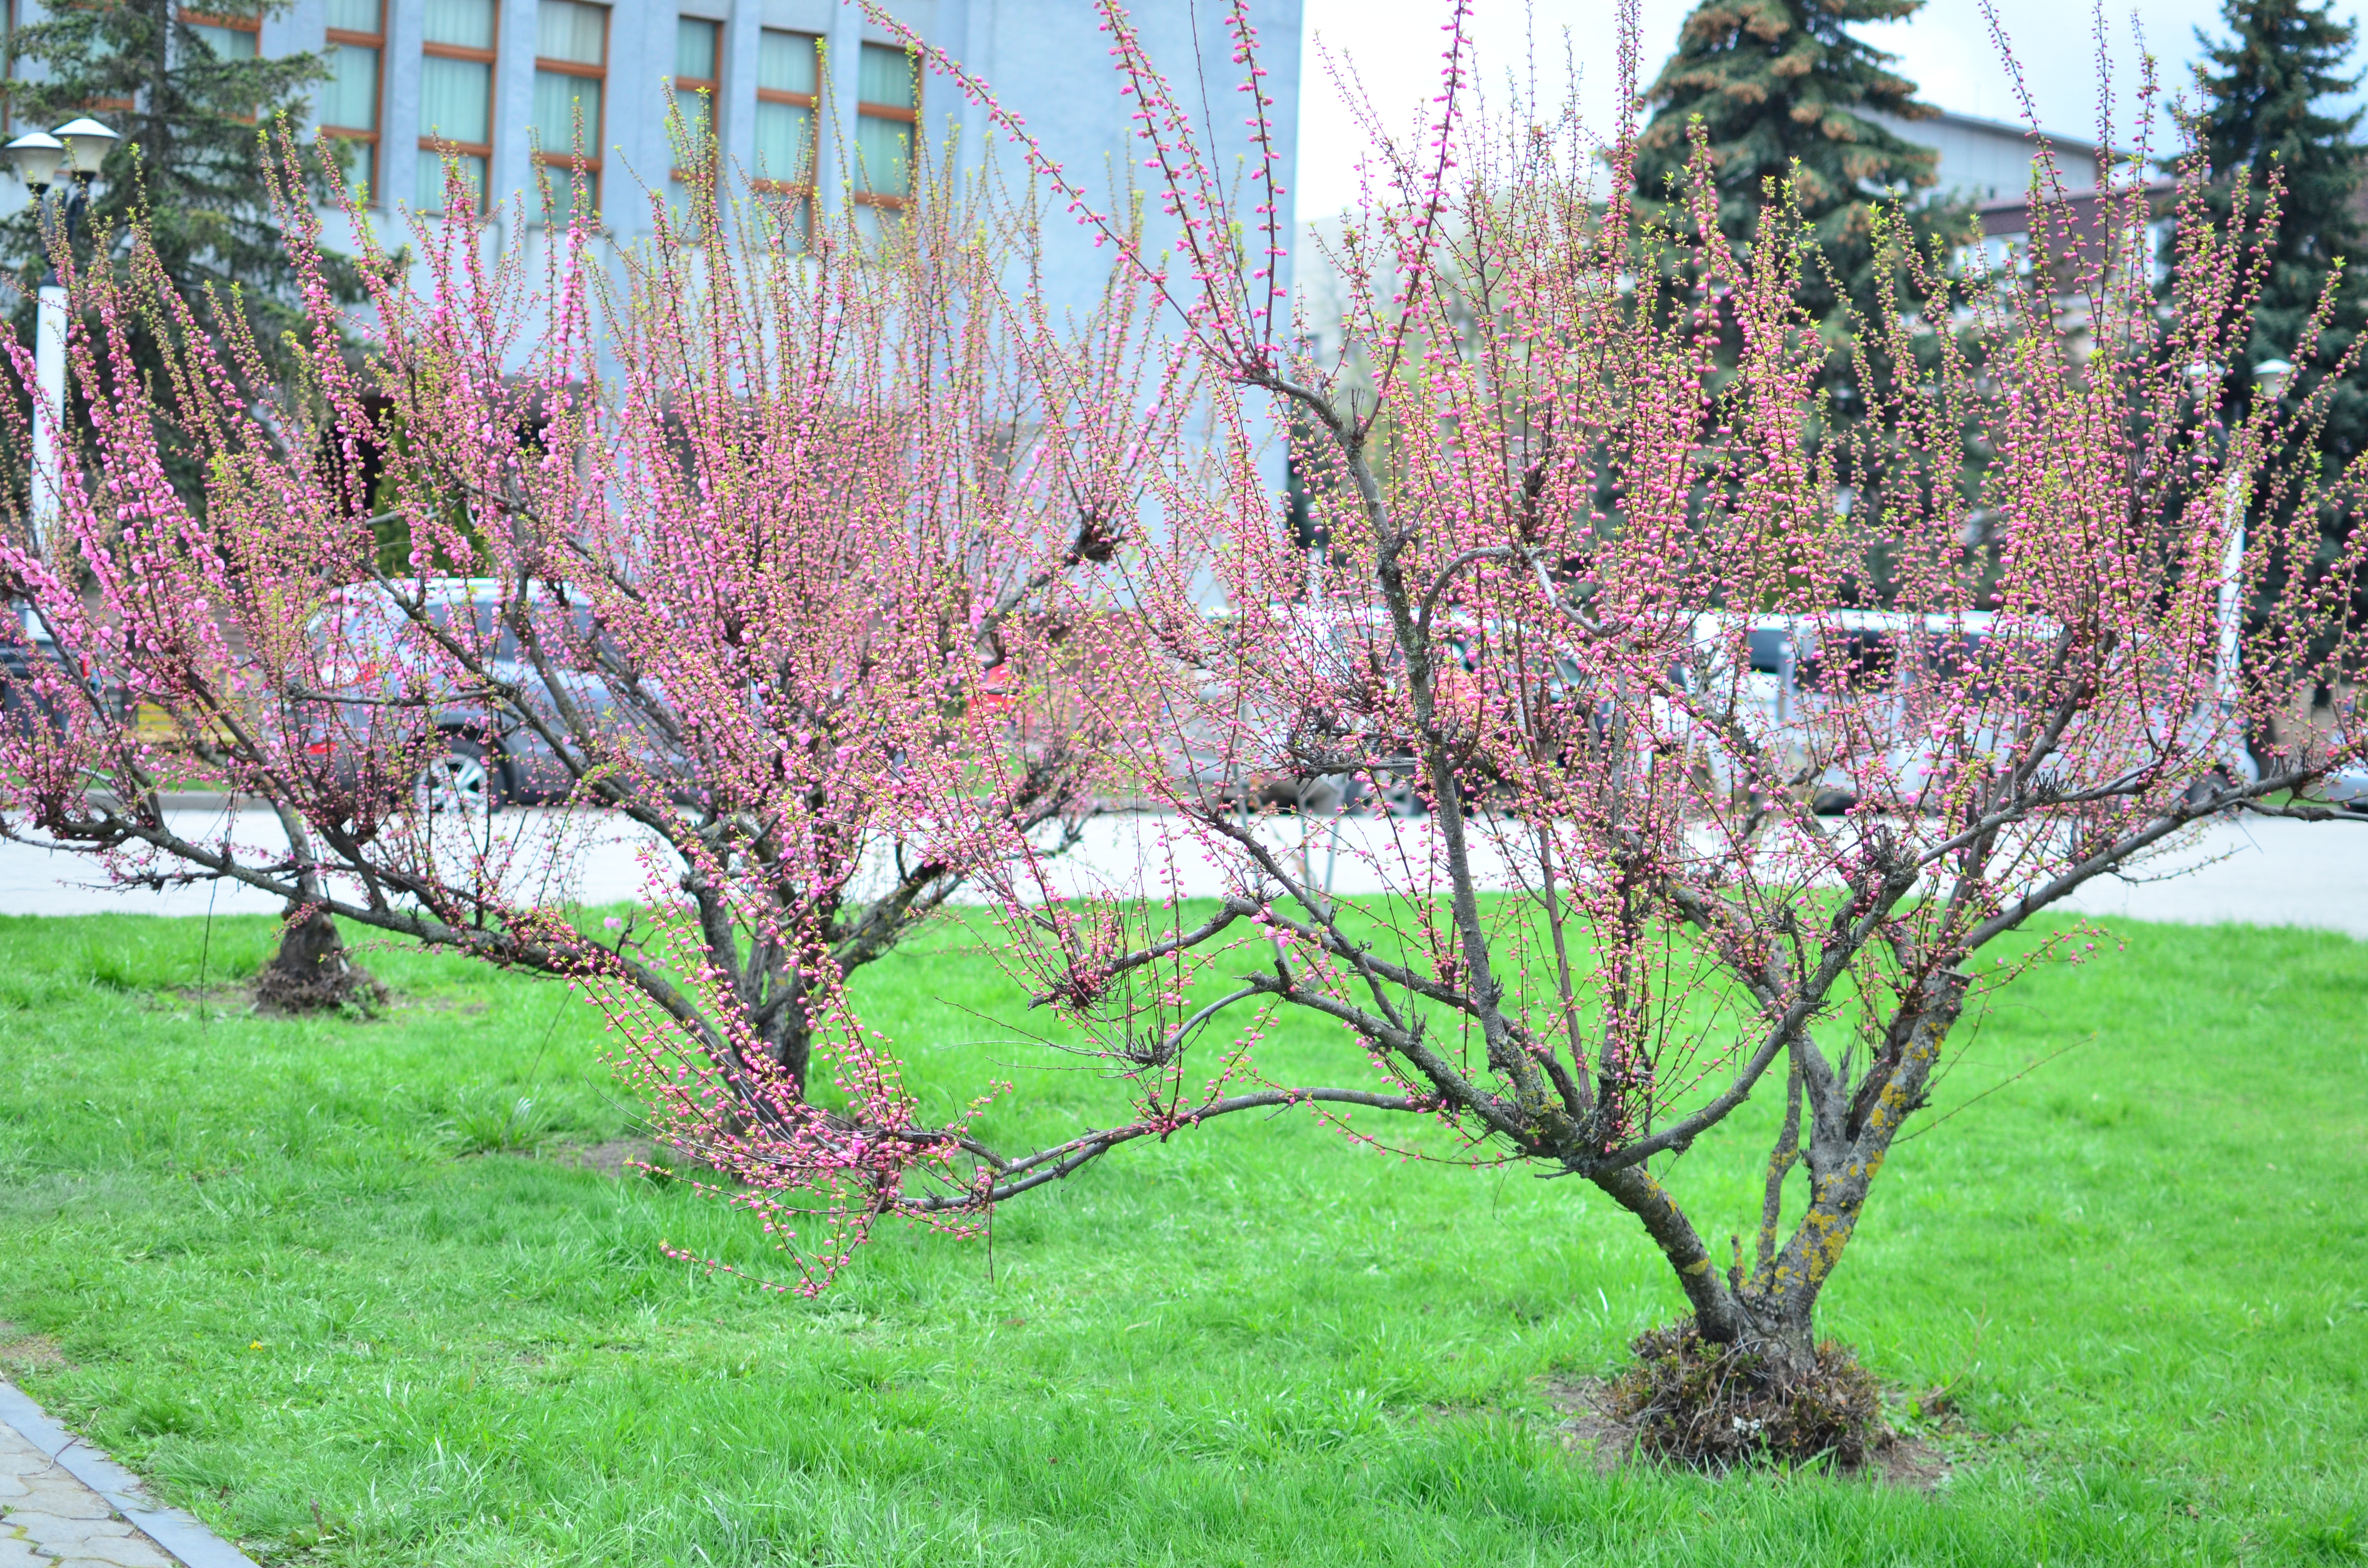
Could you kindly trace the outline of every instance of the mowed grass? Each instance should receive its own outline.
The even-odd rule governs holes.
[[[582,1167],[568,1151],[628,1134],[635,1119],[601,1066],[598,1018],[555,987],[403,949],[365,954],[401,1000],[379,1021],[258,1019],[217,990],[267,953],[269,923],[121,918],[0,922],[0,1358],[35,1397],[268,1563],[409,1564],[2051,1564],[2358,1561],[2368,1519],[2368,946],[2314,934],[2129,927],[2086,962],[2044,967],[1990,1006],[1937,1108],[2005,1085],[1896,1151],[1823,1316],[1899,1390],[1949,1389],[1963,1426],[1933,1434],[1955,1469],[1931,1492],[1824,1477],[1602,1472],[1563,1439],[1554,1385],[1617,1367],[1629,1336],[1679,1312],[1679,1297],[1634,1224],[1580,1185],[1378,1156],[1294,1114],[1134,1148],[1001,1212],[986,1246],[893,1230],[812,1301],[668,1261],[660,1241],[765,1274],[768,1256],[741,1219],[683,1187]],[[1061,1137],[1112,1103],[1091,1074],[1047,1071],[1011,1029],[1030,1017],[968,933],[949,928],[861,977],[870,1020],[915,1047],[916,1080],[949,1106],[989,1075],[1016,1082],[993,1127],[1008,1141]],[[1765,1115],[1671,1165],[1666,1178],[1723,1225],[1744,1222]],[[1309,1073],[1351,1074],[1352,1051],[1291,1025],[1274,1050]]]

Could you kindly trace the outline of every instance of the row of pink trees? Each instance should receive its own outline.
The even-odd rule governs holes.
[[[1821,352],[1790,303],[1811,251],[1776,202],[1749,256],[1719,240],[1707,180],[1672,225],[1641,228],[1626,205],[1633,150],[1524,101],[1482,107],[1458,11],[1441,94],[1418,142],[1376,137],[1373,187],[1330,257],[1348,290],[1345,352],[1320,363],[1301,348],[1281,282],[1286,215],[1255,35],[1240,4],[1227,11],[1256,160],[1218,168],[1192,91],[1163,78],[1115,0],[1102,0],[1121,92],[1137,105],[1145,198],[1092,191],[995,111],[1042,189],[1111,247],[1111,290],[1090,322],[1053,323],[1027,304],[1030,209],[936,186],[884,242],[829,233],[803,257],[708,219],[700,246],[660,245],[611,288],[571,234],[536,291],[451,229],[430,238],[431,290],[379,291],[368,361],[347,368],[319,310],[311,382],[265,409],[242,405],[193,335],[176,368],[212,475],[202,497],[163,484],[148,403],[108,335],[75,345],[99,429],[47,555],[0,554],[64,657],[43,693],[57,719],[0,740],[6,832],[99,855],[126,881],[219,877],[494,962],[572,976],[607,1013],[668,1138],[702,1153],[816,1289],[882,1215],[958,1225],[1120,1149],[1240,1111],[1301,1105],[1351,1132],[1582,1179],[1635,1218],[1672,1267],[1698,1339],[1781,1396],[1816,1371],[1814,1308],[1967,1008],[2046,948],[1993,946],[2214,815],[2328,816],[2305,798],[2360,738],[2237,760],[2295,688],[2334,681],[2368,653],[2345,608],[2361,557],[2312,568],[2319,511],[2351,505],[2351,482],[2305,464],[2318,393],[2223,428],[2214,375],[2246,342],[2261,237],[2182,222],[2177,301],[2159,312],[2101,250],[2078,264],[2090,333],[2076,355],[2048,300],[2001,278],[1958,311],[1935,257],[1889,249],[1896,309],[1861,327],[1895,365],[1934,368],[1878,392],[1844,505],[1813,391]],[[843,982],[962,882],[1005,906],[1007,966],[1131,1092],[1129,1113],[1049,1149],[996,1149],[970,1116],[925,1123],[891,1049],[854,1017]],[[1383,895],[1349,900],[1178,757],[1214,750],[1229,777],[1367,778],[1429,807],[1354,835],[1346,851]],[[1163,829],[1221,868],[1224,896],[1187,909],[1157,859],[1052,874],[1042,835],[1099,775],[1160,800]],[[1673,1161],[1763,1093],[1783,1100],[1760,1200],[1723,1250],[1666,1178]],[[625,823],[643,836],[648,912],[612,936],[568,925],[552,900],[586,836]],[[438,811],[410,782],[516,744],[562,807],[529,819]],[[277,808],[287,846],[222,843],[179,830],[159,793],[193,769]],[[1267,442],[1287,438],[1330,543],[1312,574],[1260,476]],[[375,569],[361,443],[381,442],[416,553],[409,574]],[[1276,1076],[1259,1044],[1283,1009],[1338,1031],[1336,1076]],[[79,665],[170,717],[165,744],[62,671]],[[1027,728],[980,694],[989,666],[1030,671]],[[459,615],[435,562],[471,561],[494,614]],[[2283,485],[2293,522],[2235,544],[2234,521]],[[175,302],[81,281],[100,321]],[[2271,609],[2241,635],[2225,609],[2260,587]],[[1975,494],[1959,483],[1967,439],[1992,454]],[[2108,203],[2132,232],[2148,216],[2135,188]]]

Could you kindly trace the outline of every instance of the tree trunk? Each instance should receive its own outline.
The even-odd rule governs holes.
[[[1768,1460],[1860,1467],[1882,1434],[1880,1389],[1845,1347],[1817,1346],[1813,1312],[1823,1277],[1791,1281],[1764,1267],[1759,1279],[1745,1278],[1740,1238],[1734,1240],[1734,1259],[1722,1276],[1689,1221],[1642,1165],[1596,1177],[1599,1186],[1644,1221],[1677,1273],[1694,1312],[1689,1320],[1640,1335],[1633,1344],[1634,1362],[1611,1386],[1610,1409],[1631,1426],[1639,1453],[1714,1471]],[[1821,1205],[1831,1205],[1835,1192],[1819,1192],[1803,1230],[1819,1228]]]
[[[349,958],[334,920],[321,906],[291,904],[284,914],[283,936],[272,960],[258,976],[255,987],[256,1001],[267,1008],[286,1012],[335,1008],[350,1004],[370,1008],[385,1002],[386,988]]]
[[[348,958],[336,924],[324,907],[326,893],[311,836],[302,817],[283,801],[273,805],[298,866],[300,899],[291,901],[283,912],[283,937],[271,962],[257,977],[254,993],[259,1006],[284,1013],[335,1008],[352,1004],[370,1009],[385,1002],[386,987]]]
[[[1803,1300],[1767,1301],[1748,1290],[1734,1297],[1736,1332],[1725,1337],[1705,1332],[1703,1337],[1717,1343],[1731,1343],[1761,1358],[1773,1380],[1787,1386],[1813,1375],[1817,1366],[1813,1296]]]
[[[1904,1120],[1921,1104],[1932,1066],[1961,1007],[1967,977],[1944,969],[1924,976],[1911,1005],[1894,1018],[1885,1044],[1854,1087],[1831,1069],[1805,1033],[1794,1041],[1785,1115],[1769,1165],[1755,1269],[1747,1277],[1742,1240],[1732,1238],[1732,1261],[1722,1270],[1682,1210],[1642,1163],[1595,1176],[1596,1186],[1640,1220],[1663,1252],[1693,1309],[1691,1320],[1638,1337],[1631,1368],[1613,1385],[1614,1406],[1634,1425],[1643,1452],[1717,1469],[1766,1458],[1858,1466],[1882,1435],[1880,1389],[1845,1347],[1817,1345],[1814,1310],[1862,1214],[1868,1193]],[[1783,1185],[1795,1165],[1806,1167],[1808,1208],[1781,1250],[1776,1236]]]
[[[812,1029],[802,993],[783,1006],[774,1027],[768,1030],[768,1053],[774,1064],[784,1072],[794,1084],[800,1097],[803,1098],[812,1050]]]

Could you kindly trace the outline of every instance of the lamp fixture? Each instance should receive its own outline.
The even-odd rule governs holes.
[[[55,182],[60,169],[67,155],[65,145],[55,137],[42,131],[34,131],[15,139],[3,149],[16,174],[32,191],[40,192]]]
[[[85,117],[55,128],[53,134],[64,143],[74,174],[79,177],[93,177],[100,172],[108,152],[120,138],[118,133],[96,119]]]

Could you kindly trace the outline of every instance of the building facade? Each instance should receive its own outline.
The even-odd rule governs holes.
[[[785,200],[794,217],[841,208],[890,211],[912,198],[909,150],[916,136],[969,164],[990,142],[989,116],[945,74],[917,69],[895,37],[846,0],[298,0],[275,15],[244,22],[196,5],[184,12],[210,46],[229,56],[321,53],[331,74],[313,97],[313,126],[347,142],[374,229],[399,244],[412,217],[443,210],[450,169],[500,240],[519,222],[530,244],[544,222],[535,174],[545,168],[563,208],[579,172],[602,233],[619,245],[648,238],[655,222],[647,192],[680,197],[683,146],[669,134],[668,108],[710,131],[732,186]],[[891,0],[895,18],[981,78],[1087,190],[1099,193],[1132,164],[1133,100],[1122,97],[1090,0]],[[1235,72],[1219,7],[1189,0],[1156,0],[1134,17],[1170,79],[1231,81]],[[1301,0],[1261,0],[1255,6],[1288,187],[1295,187]],[[1064,223],[1045,231],[1047,290],[1084,302],[1097,292],[1111,257]],[[1249,150],[1236,119],[1216,149],[1223,167]],[[15,0],[15,21],[38,19],[41,0]],[[0,202],[21,203],[22,187],[0,180]]]
[[[2027,127],[1944,110],[1930,119],[1912,120],[1878,113],[1870,117],[1907,141],[1933,149],[1939,154],[1931,197],[1959,199],[1975,204],[2022,199],[2038,173],[2040,143]],[[2057,176],[2066,191],[2085,191],[2099,184],[2100,153],[2092,142],[2049,133],[2045,142],[2055,155]]]

